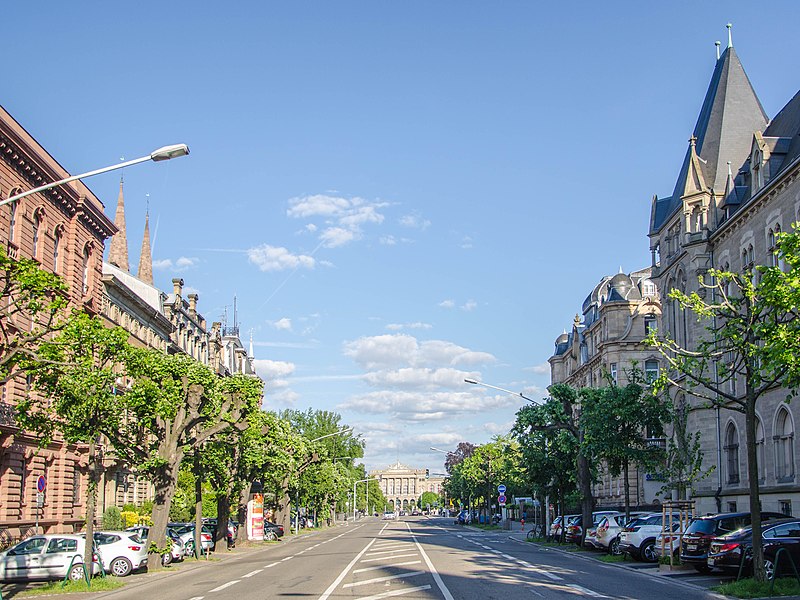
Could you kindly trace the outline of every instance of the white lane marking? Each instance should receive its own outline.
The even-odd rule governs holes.
[[[287,561],[293,558],[293,556],[289,556],[284,558],[279,562],[282,562]]]
[[[395,575],[387,576],[346,584],[341,587],[345,588],[349,588],[376,583],[393,580],[401,578],[412,577],[426,573],[423,571],[416,571],[414,572],[407,572]]]
[[[610,598],[610,596],[604,595],[589,589],[576,584],[569,584],[568,587],[576,590],[585,595],[593,597],[602,598]]]
[[[263,571],[263,569],[257,569],[247,574],[242,576],[242,578],[248,578],[253,576]]]
[[[414,552],[415,553],[395,555],[390,557],[383,556],[375,558],[371,558],[362,560],[361,562],[372,562],[381,560],[402,558],[411,557],[416,557],[418,553]]]
[[[275,566],[279,564],[279,560],[278,562],[274,562],[268,565],[265,565],[264,568],[270,568]]]
[[[381,530],[378,534],[378,535],[382,535],[384,531],[388,526],[390,524],[386,523],[388,524],[384,524],[383,528]]]
[[[332,583],[318,600],[327,600],[327,599],[341,582],[350,570],[369,549],[376,540],[373,538],[362,550],[345,568],[339,575],[333,583]]]
[[[372,556],[390,554],[401,552],[403,552],[412,549],[410,548],[404,548],[402,549],[398,549],[382,551],[372,552],[368,555]]]
[[[406,525],[410,534],[427,565],[438,587],[446,600],[454,600],[454,598],[447,587],[445,585],[441,577],[428,556],[411,530],[410,526],[406,521]]]
[[[534,594],[540,597],[544,598],[544,595],[536,590],[530,589],[529,591]]]
[[[233,580],[221,585],[216,588],[208,591],[210,592],[217,592],[227,588],[239,582],[241,580]]]
[[[508,560],[516,560],[516,558],[507,554],[501,554],[502,557],[507,559]]]
[[[354,570],[353,574],[375,570],[381,569],[385,569],[388,567],[394,567],[405,566],[413,564],[418,564],[422,561],[417,560],[415,561],[409,561],[400,563],[396,563],[389,565],[381,565],[363,568]]]
[[[412,588],[391,591],[378,594],[357,599],[358,600],[379,600],[385,598],[403,595],[407,594],[431,589],[431,585],[425,585]]]
[[[199,597],[195,597],[188,599],[191,600],[203,600],[204,596],[197,596]]]
[[[409,545],[409,542],[399,542],[401,543],[380,546],[374,545],[373,550],[377,551],[382,550],[386,550],[390,549],[401,548]]]

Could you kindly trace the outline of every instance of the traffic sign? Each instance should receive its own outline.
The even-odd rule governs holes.
[[[501,495],[498,496],[498,503],[501,505],[505,505],[506,501],[506,496],[501,494]]]
[[[38,492],[36,496],[36,499],[37,507],[40,508],[44,506],[44,493],[42,492]]]
[[[501,495],[505,493],[506,491],[506,487],[504,484],[500,484],[499,486],[498,484],[498,491]]]
[[[46,479],[44,475],[40,475],[37,480],[37,491],[41,493],[45,491],[46,487]]]

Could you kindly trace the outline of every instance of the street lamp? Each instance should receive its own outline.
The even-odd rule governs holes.
[[[524,395],[523,393],[519,392],[514,392],[510,390],[489,384],[488,384],[472,379],[467,378],[463,380],[469,384],[478,385],[483,387],[495,389],[509,394],[518,396],[522,398],[527,401],[531,402],[535,404],[540,404],[540,402]]]
[[[190,150],[186,144],[176,144],[159,148],[147,155],[142,157],[66,178],[16,194],[0,202],[0,207],[33,194],[53,188],[63,184],[119,169],[151,160],[157,162],[188,155]]]
[[[359,483],[373,481],[379,481],[379,478],[369,477],[365,479],[358,480],[353,483],[353,507],[354,511],[353,516],[354,522],[356,519],[356,504],[357,506],[356,497],[356,485]],[[368,499],[368,482],[365,488],[366,488],[366,506],[365,508],[367,513],[369,512]]]
[[[326,438],[351,432],[353,431],[352,426],[344,429],[328,434],[321,436],[309,441],[312,443]]]

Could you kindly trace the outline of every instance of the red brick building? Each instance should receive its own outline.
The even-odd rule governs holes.
[[[100,311],[102,294],[102,264],[105,239],[116,233],[116,226],[105,216],[103,203],[79,180],[22,199],[0,208],[0,240],[11,257],[34,258],[45,269],[61,276],[69,287],[71,303],[95,314]],[[36,521],[38,476],[45,475],[47,482],[44,505],[39,509],[39,526],[46,532],[64,532],[79,528],[84,517],[87,479],[86,458],[82,448],[56,442],[45,448],[39,448],[36,438],[14,427],[13,405],[25,390],[25,379],[14,379],[0,389],[0,546],[10,538],[26,534]],[[0,106],[0,199],[71,176],[25,129]]]

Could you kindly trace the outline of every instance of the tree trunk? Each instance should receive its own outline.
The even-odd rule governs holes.
[[[282,525],[287,533],[291,529],[291,524],[290,516],[291,510],[291,499],[288,492],[289,477],[286,477],[281,483],[279,492],[281,495],[277,502],[276,523]]]
[[[624,457],[623,461],[624,483],[625,511],[626,521],[630,519],[630,501],[629,478],[629,468],[628,459]]]
[[[97,443],[96,439],[93,435],[89,442],[88,455],[88,474],[89,476],[86,505],[85,528],[86,540],[84,554],[84,567],[86,576],[90,578],[93,576],[93,554],[94,545],[93,541],[96,504],[97,484],[99,471],[97,467],[97,453],[96,449]]]
[[[166,547],[166,531],[169,520],[169,512],[175,492],[177,477],[177,473],[180,463],[180,457],[174,457],[165,464],[154,470],[153,477],[153,484],[155,489],[152,516],[152,524],[150,528],[147,542],[149,551],[153,543],[159,549]],[[161,555],[156,552],[150,552],[147,565],[148,571],[153,572],[161,568]]]
[[[219,492],[217,496],[217,526],[215,538],[215,542],[223,545],[220,547],[227,548],[228,544],[227,541],[228,525],[230,512],[230,504],[229,495],[226,489],[225,493]]]
[[[752,517],[752,523],[753,571],[755,579],[760,582],[766,581],[764,565],[764,558],[761,522],[761,511],[756,444],[756,400],[753,396],[748,384],[745,412],[746,421],[745,423],[750,509]]]
[[[247,504],[249,500],[252,486],[252,483],[245,485],[240,494],[238,499],[237,516],[239,524],[237,531],[236,540],[237,542],[245,539],[247,528]]]
[[[579,488],[581,496],[582,525],[582,531],[578,545],[582,548],[588,528],[592,526],[593,497],[591,487],[591,472],[589,462],[583,451],[580,448],[577,454],[578,480]],[[580,443],[582,443],[583,434],[581,430],[580,437]]]
[[[200,459],[199,453],[196,449],[194,459],[195,502],[194,524],[195,523],[193,538],[194,538],[194,550],[195,558],[199,559],[202,554],[202,481]]]

